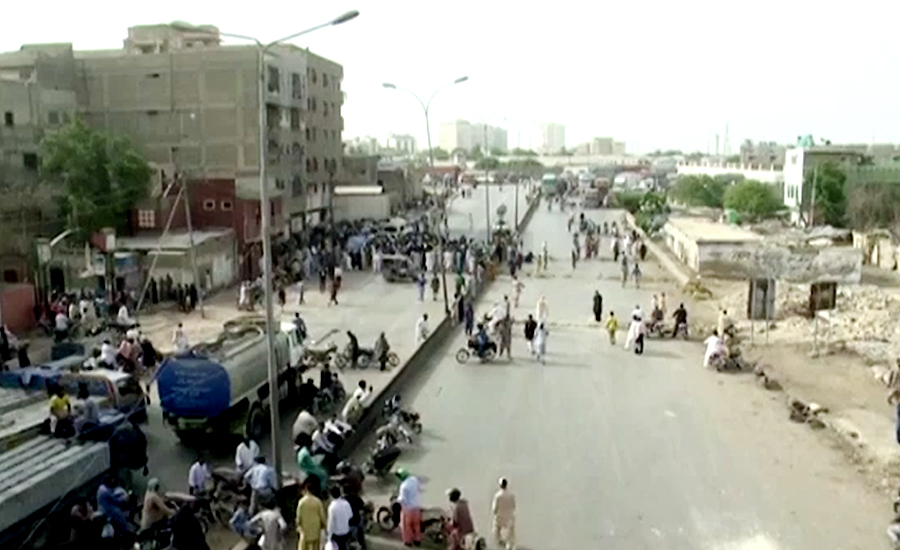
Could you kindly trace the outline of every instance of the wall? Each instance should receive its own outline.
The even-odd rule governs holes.
[[[665,223],[662,229],[662,232],[669,250],[682,262],[693,271],[699,272],[700,268],[700,253],[696,241],[692,240],[682,232],[674,225],[670,223]]]
[[[677,173],[680,175],[703,175],[714,176],[740,174],[746,178],[770,184],[779,184],[785,181],[784,171],[769,166],[765,166],[748,164],[733,164],[725,163],[721,164],[705,163],[680,163],[677,167]]]
[[[36,327],[33,310],[35,303],[35,289],[33,285],[27,284],[4,284],[0,289],[0,322],[8,327],[15,333],[21,333]]]
[[[206,290],[221,288],[231,285],[235,281],[240,260],[233,236],[211,239],[195,247],[198,273]],[[190,252],[186,250],[179,253],[164,251],[157,261],[153,274],[154,278],[162,279],[169,275],[176,284],[190,284],[194,282],[193,271]],[[142,261],[142,266],[146,271],[153,261],[153,254],[146,254]]]
[[[841,284],[857,284],[861,281],[862,265],[862,251],[849,246],[815,247],[808,246],[793,247],[770,244],[756,245],[742,248],[730,246],[718,246],[701,243],[701,273],[714,274],[718,277],[740,279],[762,279],[766,278],[794,283],[807,284],[822,282],[835,282]]]

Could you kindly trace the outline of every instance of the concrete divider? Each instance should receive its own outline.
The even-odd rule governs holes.
[[[366,408],[356,425],[353,432],[342,447],[341,456],[346,457],[353,453],[369,434],[373,432],[381,418],[382,407],[385,401],[400,393],[407,383],[417,374],[426,368],[434,357],[438,356],[452,340],[457,324],[452,314],[443,318],[432,333],[402,365],[398,366],[399,372],[373,396],[371,404]],[[537,209],[539,201],[534,199],[529,205],[519,224],[520,232],[525,228]],[[477,302],[492,283],[486,281],[476,290],[474,298]]]

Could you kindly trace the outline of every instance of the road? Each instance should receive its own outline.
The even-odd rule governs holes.
[[[276,310],[285,319],[291,319],[298,310],[302,313],[313,338],[333,334],[333,341],[341,347],[346,343],[345,330],[352,329],[363,346],[371,346],[380,332],[384,331],[392,347],[404,361],[414,350],[414,323],[422,313],[428,313],[434,324],[444,315],[442,296],[435,303],[429,295],[424,302],[418,302],[415,287],[411,284],[390,284],[370,273],[345,273],[346,285],[339,296],[340,306],[327,307],[327,296],[307,287],[305,306],[296,306],[297,295],[289,292],[288,305],[284,311]],[[151,476],[156,477],[170,490],[182,490],[186,486],[188,469],[198,455],[198,449],[182,445],[168,428],[163,425],[157,399],[154,394],[146,430],[149,442]],[[206,303],[207,320],[200,319],[197,311],[187,316],[172,311],[146,316],[141,319],[143,330],[165,349],[170,343],[172,327],[183,321],[191,341],[198,341],[215,335],[225,320],[239,315],[234,306],[236,296],[225,291]],[[474,232],[484,232],[484,204],[479,198],[467,199],[456,198],[448,208],[450,232],[469,232],[469,212],[473,212]],[[284,471],[296,471],[290,440],[290,428],[298,411],[282,410],[282,459]],[[389,374],[370,369],[366,371],[348,371],[343,375],[345,387],[350,391],[362,377],[378,389],[386,383]],[[214,463],[231,464],[237,442],[226,439],[202,450]],[[491,205],[506,204],[510,212],[505,218],[512,220],[515,192],[510,185],[501,189],[491,186]],[[526,212],[525,193],[520,193],[519,217]],[[264,453],[269,453],[268,440],[261,443]]]
[[[762,391],[747,376],[719,375],[702,369],[702,347],[695,342],[649,340],[644,357],[610,344],[591,316],[591,297],[595,288],[604,295],[604,309],[625,318],[637,303],[647,310],[652,294],[663,289],[653,266],[645,266],[644,289],[622,288],[613,262],[592,260],[573,271],[567,260],[571,239],[566,231],[564,214],[539,210],[526,230],[526,246],[547,239],[554,260],[547,278],[526,278],[523,302],[515,315],[524,318],[542,293],[548,299],[551,324],[546,365],[535,364],[517,335],[512,362],[458,365],[452,355],[464,342],[461,335],[424,377],[410,388],[406,400],[421,413],[426,428],[420,440],[398,462],[424,479],[426,505],[446,505],[445,489],[457,486],[470,501],[478,531],[488,535],[490,500],[500,476],[507,477],[518,500],[517,530],[520,550],[558,550],[603,548],[637,550],[848,550],[886,547],[884,531],[889,515],[886,503],[864,486],[841,453],[833,448],[825,434],[788,422],[782,396]],[[484,310],[509,288],[502,284],[493,288],[480,308]],[[371,485],[370,496],[383,501],[389,487]],[[587,214],[597,220],[611,216],[606,210]],[[608,242],[602,243],[601,253],[608,256]]]

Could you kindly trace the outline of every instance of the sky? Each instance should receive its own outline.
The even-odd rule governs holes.
[[[7,0],[0,13],[8,21],[40,21],[35,25],[6,25],[0,36],[0,51],[17,50],[23,43],[72,42],[76,49],[120,48],[129,26],[177,21],[216,25],[223,31],[273,40],[329,20],[351,9],[362,14],[352,22],[314,32],[295,43],[344,65],[344,138],[369,135],[383,140],[390,133],[412,134],[425,145],[425,122],[421,107],[411,95],[381,87],[387,81],[416,92],[426,101],[436,89],[464,75],[470,81],[444,89],[435,98],[430,111],[433,142],[437,143],[439,122],[483,118],[509,130],[509,146],[538,147],[541,122],[564,123],[570,148],[599,135],[626,141],[630,153],[672,148],[706,151],[728,124],[731,149],[735,152],[743,139],[790,142],[805,133],[839,142],[900,142],[900,70],[900,33],[895,32],[900,2],[859,0],[850,5],[806,0],[758,0],[750,3],[703,0],[596,2],[561,0],[529,4],[507,0],[438,2],[402,0],[340,0],[305,4],[280,0],[232,4],[207,0],[155,0],[148,2],[46,0],[39,5],[44,15],[36,20],[33,3]]]

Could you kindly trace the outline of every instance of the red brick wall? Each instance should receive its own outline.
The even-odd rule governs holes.
[[[0,320],[14,332],[20,334],[35,327],[36,323],[34,319],[35,291],[34,286],[29,284],[5,284],[0,289]]]
[[[239,244],[259,239],[259,225],[260,213],[258,200],[238,199],[235,195],[235,181],[231,179],[209,179],[189,181],[191,221],[194,229],[233,228]],[[160,232],[164,229],[172,208],[176,208],[170,230],[183,230],[187,227],[183,202],[174,203],[179,189],[173,187],[168,197],[160,199],[149,199],[140,204],[131,214],[133,227],[141,231],[156,231]],[[271,199],[273,211],[272,226],[281,230],[283,224],[281,209],[281,197]],[[139,210],[153,210],[155,214],[155,225],[153,229],[141,228],[139,222]]]

